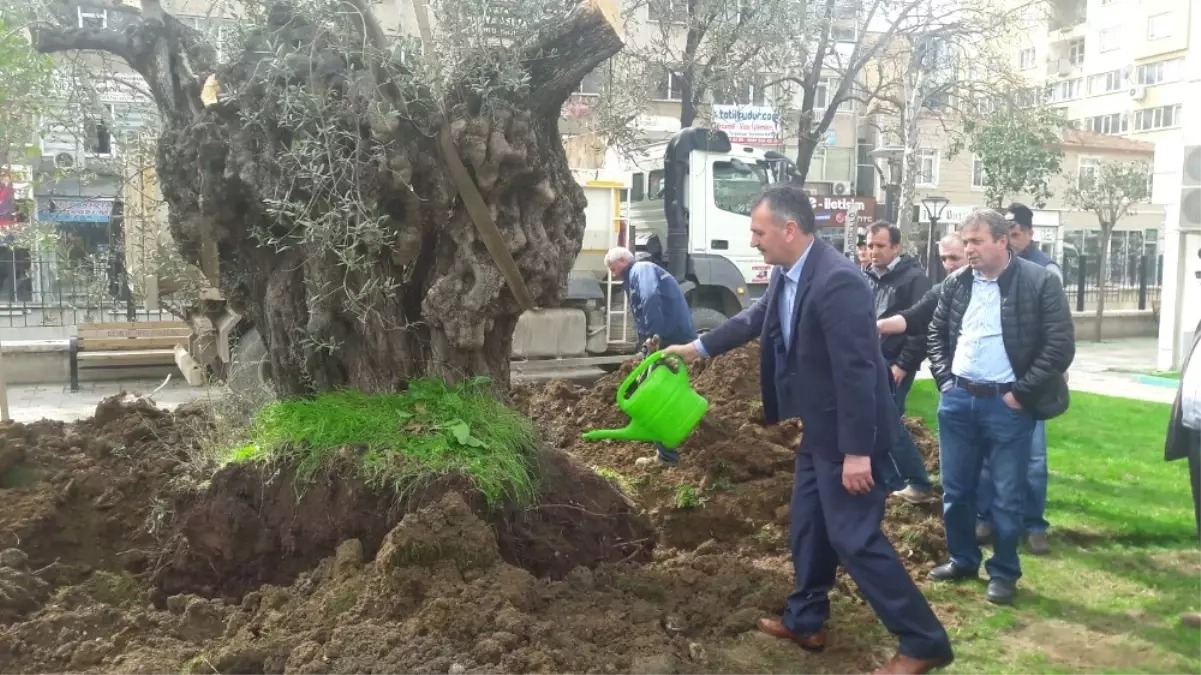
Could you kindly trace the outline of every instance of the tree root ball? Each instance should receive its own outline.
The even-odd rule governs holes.
[[[335,552],[345,540],[359,540],[360,558],[371,559],[379,554],[386,535],[416,511],[441,501],[447,494],[458,494],[489,527],[501,559],[541,577],[562,578],[578,567],[591,568],[606,562],[644,562],[650,560],[655,538],[649,519],[610,483],[555,449],[541,451],[542,496],[536,504],[505,503],[489,510],[464,478],[439,478],[399,496],[389,490],[377,489],[342,477],[336,466],[326,469],[309,482],[297,483],[291,466],[264,468],[255,464],[232,465],[217,473],[207,490],[176,506],[175,537],[164,553],[154,580],[158,601],[183,593],[236,600],[265,584],[285,586]],[[465,561],[479,548],[465,536],[451,538],[462,543]],[[388,550],[396,556],[395,542]]]

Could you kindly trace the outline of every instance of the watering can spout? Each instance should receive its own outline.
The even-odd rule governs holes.
[[[588,431],[583,434],[584,440],[612,440],[635,441],[654,441],[658,440],[646,429],[641,425],[636,422],[632,422],[623,429],[600,429]]]

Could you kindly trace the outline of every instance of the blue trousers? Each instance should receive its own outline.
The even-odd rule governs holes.
[[[1023,523],[1025,533],[1045,533],[1050,527],[1045,515],[1049,475],[1048,468],[1045,420],[1035,421],[1032,441],[1029,466],[1027,475],[1028,487],[1025,498]],[[991,512],[995,496],[989,462],[986,458],[983,466],[978,494],[977,517],[980,524],[991,523],[992,516]]]
[[[679,450],[667,448],[664,444],[656,442],[654,445],[656,449],[658,459],[671,464],[677,464],[679,461]]]
[[[899,414],[892,431],[893,439],[890,461],[883,462],[880,468],[884,482],[890,490],[902,490],[908,485],[922,492],[929,492],[933,487],[923,461],[920,452],[903,422],[906,400],[915,378],[915,373],[910,373],[894,388],[894,399]]]
[[[945,533],[952,562],[959,567],[970,570],[979,569],[983,555],[975,537],[976,514],[981,471],[985,458],[989,460],[995,497],[992,506],[994,553],[985,565],[990,577],[1015,581],[1021,577],[1018,547],[1023,531],[1023,509],[1027,487],[1027,476],[1034,422],[1027,412],[1014,410],[1005,404],[1001,396],[973,396],[959,387],[953,387],[942,394],[938,410]]]
[[[899,638],[899,653],[921,659],[942,659],[951,657],[951,645],[946,631],[906,571],[892,546],[880,529],[887,494],[879,478],[878,463],[874,457],[876,486],[866,495],[852,495],[842,486],[842,463],[824,459],[803,448],[796,454],[794,488],[791,501],[790,544],[796,577],[795,590],[789,595],[781,623],[796,635],[812,634],[822,628],[830,614],[829,591],[834,586],[837,565],[842,564],[887,629]]]

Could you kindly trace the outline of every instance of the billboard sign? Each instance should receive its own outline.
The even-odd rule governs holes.
[[[739,105],[713,105],[714,127],[728,134],[731,143],[747,145],[780,145],[782,141],[781,119],[777,110],[769,106]]]

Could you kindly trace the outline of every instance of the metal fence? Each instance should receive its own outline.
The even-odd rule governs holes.
[[[1080,312],[1095,310],[1100,299],[1104,296],[1104,309],[1109,310],[1144,310],[1158,308],[1162,283],[1162,256],[1145,255],[1114,258],[1108,262],[1104,290],[1100,284],[1102,276],[1098,256],[1064,256],[1064,286],[1074,310]]]
[[[92,322],[173,320],[178,318],[171,310],[171,298],[164,298],[157,291],[148,303],[144,285],[126,271],[123,253],[117,250],[101,250],[83,255],[66,255],[58,251],[42,251],[0,246],[0,328],[41,328],[66,327]]]

